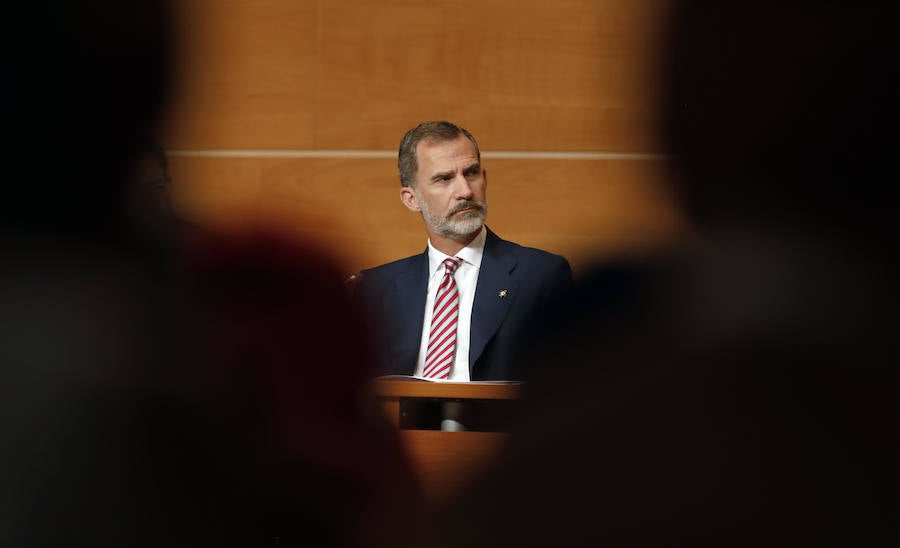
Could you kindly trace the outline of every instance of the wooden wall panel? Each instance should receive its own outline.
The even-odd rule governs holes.
[[[176,75],[164,144],[169,149],[199,148],[308,148],[313,147],[317,108],[315,104],[317,12],[316,0],[180,0],[173,3],[177,9],[176,50]]]
[[[401,203],[394,159],[298,158],[220,158],[175,156],[171,161],[176,206],[184,216],[206,226],[227,226],[247,219],[275,223],[277,227],[324,244],[339,254],[347,274],[424,250],[426,237],[420,216],[407,210]],[[536,160],[484,159],[489,173],[488,197],[490,206],[488,225],[506,239],[567,255],[576,271],[583,271],[594,258],[636,251],[647,246],[664,245],[685,235],[686,229],[668,194],[668,187],[661,176],[662,161],[638,160]]]
[[[432,2],[389,1],[377,2],[359,0],[323,3],[320,15],[321,44],[317,104],[322,112],[316,134],[316,147],[393,149],[404,131],[424,119],[449,119],[472,130],[486,150],[579,150],[646,151],[655,148],[647,130],[652,124],[653,87],[648,81],[657,29],[664,2],[624,0],[574,0],[551,2],[540,0],[463,0]],[[346,131],[357,126],[361,131]]]
[[[232,224],[244,216],[259,216],[340,250],[349,272],[422,250],[425,239],[420,219],[400,205],[394,158],[333,158],[241,157],[247,150],[278,149],[309,151],[367,149],[395,151],[403,132],[424,119],[448,118],[472,130],[484,151],[540,151],[653,152],[654,75],[660,25],[670,0],[237,0],[181,0],[177,3],[179,75],[163,145],[174,152],[172,161],[178,204],[187,216],[205,225]],[[566,254],[578,269],[593,257],[621,253],[666,241],[684,233],[658,160],[620,160],[485,159],[490,173],[490,226],[506,238]],[[200,156],[178,155],[179,150],[201,151]],[[209,150],[236,149],[237,153],[211,154]]]
[[[172,149],[395,149],[402,133],[421,120],[447,118],[472,130],[486,150],[653,151],[654,63],[659,24],[669,2],[662,0],[367,0],[180,0],[179,66],[182,77],[176,90],[166,145]]]

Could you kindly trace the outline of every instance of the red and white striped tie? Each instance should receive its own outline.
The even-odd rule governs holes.
[[[456,348],[459,305],[459,296],[454,274],[460,264],[461,260],[457,258],[448,258],[443,263],[445,267],[445,273],[436,293],[431,324],[431,328],[423,373],[423,377],[445,379],[449,377],[450,369],[454,361]]]

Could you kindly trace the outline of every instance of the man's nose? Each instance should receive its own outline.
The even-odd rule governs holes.
[[[456,177],[456,199],[469,199],[473,196],[472,188],[469,182],[464,175],[460,174]]]

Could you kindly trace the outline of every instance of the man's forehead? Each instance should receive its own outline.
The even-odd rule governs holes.
[[[468,138],[461,134],[458,138],[451,140],[445,140],[437,141],[424,139],[417,144],[417,154],[420,166],[427,163],[448,165],[462,162],[477,163],[478,161],[474,146]]]

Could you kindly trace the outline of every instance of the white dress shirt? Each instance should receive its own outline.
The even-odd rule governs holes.
[[[459,311],[457,329],[457,337],[455,357],[447,381],[454,382],[470,382],[469,367],[469,356],[471,316],[486,236],[486,230],[483,226],[481,231],[472,242],[455,255],[461,262],[454,276],[456,281],[459,295]],[[421,343],[414,376],[422,377],[429,336],[435,296],[445,271],[443,261],[451,257],[435,249],[429,240],[428,245],[429,277]]]

